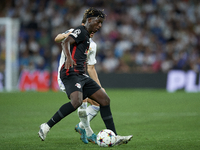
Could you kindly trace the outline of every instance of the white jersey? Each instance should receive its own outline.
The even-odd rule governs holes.
[[[87,55],[87,64],[90,65],[95,65],[96,63],[97,62],[95,56],[96,58],[96,53],[97,47],[96,43],[90,38],[90,45]],[[63,50],[62,50],[60,59],[59,61],[58,74],[57,78],[58,84],[60,88],[63,92],[65,92],[65,88],[63,83],[62,82],[60,78],[60,70],[62,66],[65,62],[65,56]],[[74,30],[75,29],[71,29],[69,30],[68,30],[64,33],[62,34],[65,34]]]
[[[90,65],[95,65],[96,63],[97,62],[95,56],[96,58],[96,52],[97,46],[95,42],[90,38],[90,46],[88,51],[87,60],[87,64]]]

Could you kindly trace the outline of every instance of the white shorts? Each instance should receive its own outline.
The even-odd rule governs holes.
[[[58,83],[60,90],[66,93],[64,84],[63,83],[60,78],[59,80],[58,78]]]

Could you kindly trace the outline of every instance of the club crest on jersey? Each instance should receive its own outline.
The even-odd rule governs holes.
[[[76,39],[77,37],[81,32],[81,30],[79,29],[74,30],[76,31],[72,31],[74,32],[70,34],[73,35]]]
[[[76,83],[75,86],[80,89],[81,87],[82,86],[78,83]]]

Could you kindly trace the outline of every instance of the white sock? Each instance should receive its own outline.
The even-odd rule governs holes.
[[[79,107],[82,109],[86,109],[87,107],[87,102],[83,102],[81,106]]]
[[[81,109],[86,109],[87,108],[87,102],[83,102],[82,105],[78,108],[78,115],[80,119],[80,115],[79,115],[79,112]],[[84,126],[83,123],[81,121],[79,122],[79,126],[81,128],[84,129]],[[81,119],[80,120],[81,120]]]
[[[94,133],[90,126],[90,124],[87,117],[86,109],[81,109],[79,106],[78,110],[78,114],[80,121],[79,126],[83,129],[85,129],[86,133],[86,134],[88,137],[92,135]]]
[[[99,112],[100,108],[99,106],[91,105],[87,107],[86,110],[88,118],[89,123],[97,114]]]

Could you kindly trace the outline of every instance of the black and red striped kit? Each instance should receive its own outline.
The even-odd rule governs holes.
[[[60,77],[65,87],[66,92],[69,98],[70,98],[70,94],[75,91],[79,91],[83,92],[83,99],[87,98],[98,90],[100,89],[100,87],[95,81],[85,74],[85,70],[87,57],[87,53],[89,48],[90,40],[89,41],[90,36],[88,31],[86,30],[85,26],[80,26],[76,28],[75,28],[71,34],[68,36],[71,36],[75,41],[75,43],[70,46],[70,51],[72,59],[74,60],[77,65],[72,65],[74,66],[69,68],[71,69],[65,69],[65,65],[64,63],[60,71]]]

